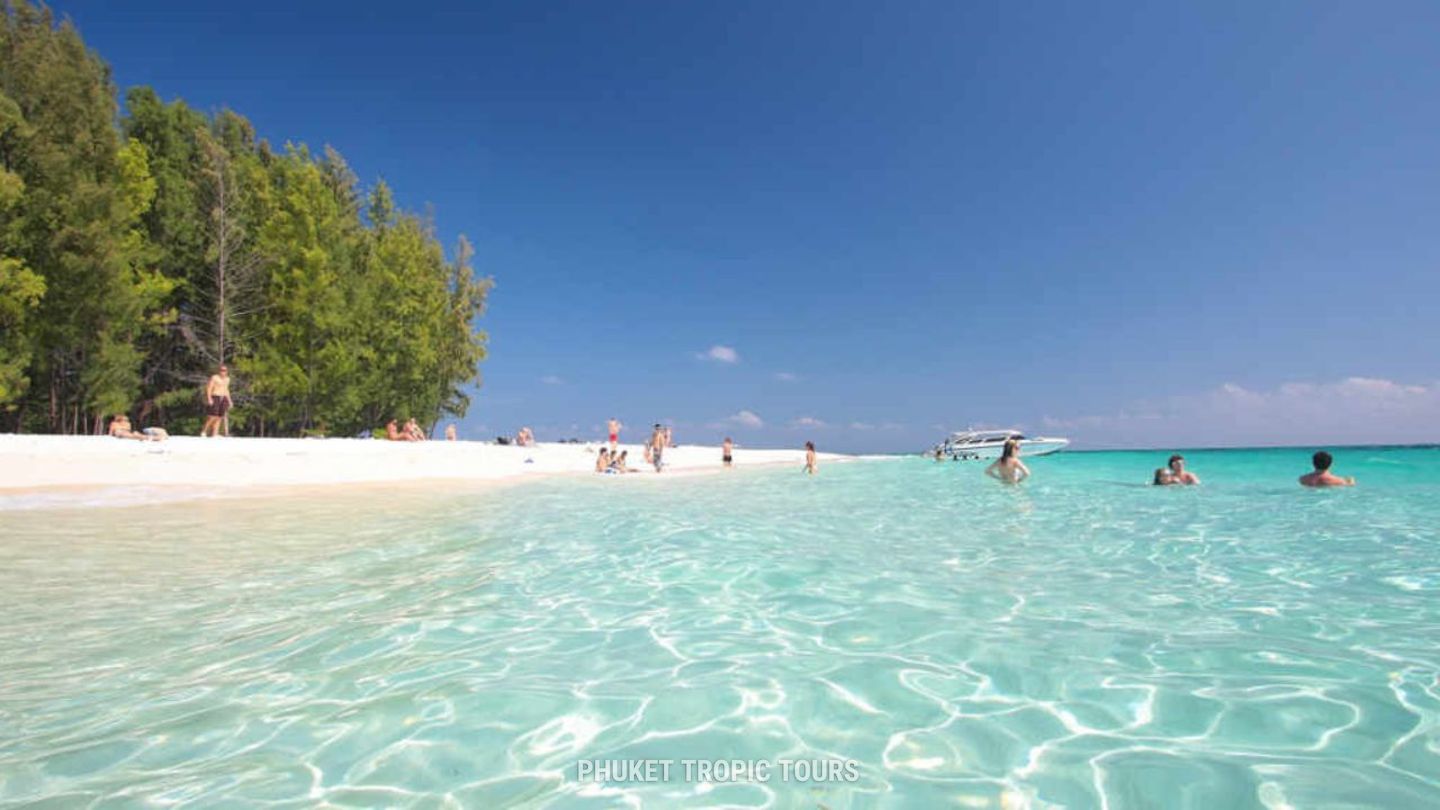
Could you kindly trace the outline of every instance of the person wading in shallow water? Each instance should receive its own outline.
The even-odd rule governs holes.
[[[220,436],[223,425],[224,435],[228,436],[228,411],[233,404],[230,393],[230,379],[226,365],[220,365],[217,373],[209,378],[205,389],[206,413],[206,420],[202,428],[202,436]]]
[[[1030,476],[1030,471],[1020,459],[1020,449],[1018,441],[1014,439],[1009,439],[1004,444],[1001,457],[986,469],[986,475],[1008,484],[1017,484]]]
[[[1325,451],[1317,451],[1312,458],[1314,471],[1300,477],[1299,481],[1302,486],[1316,488],[1355,486],[1355,477],[1341,477],[1329,472],[1334,460],[1331,454]]]
[[[1174,454],[1169,459],[1167,465],[1170,474],[1169,479],[1169,484],[1188,485],[1196,485],[1200,483],[1200,479],[1192,472],[1185,470],[1185,458],[1179,454]]]
[[[806,451],[805,458],[805,472],[810,475],[816,474],[818,470],[817,460],[815,447],[813,441],[806,441],[805,446]]]

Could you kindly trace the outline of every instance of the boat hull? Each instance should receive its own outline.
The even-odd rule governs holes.
[[[953,460],[991,460],[999,458],[1003,449],[1004,441],[974,445],[952,446],[948,448],[941,447],[942,455]],[[1041,456],[1055,453],[1065,448],[1069,442],[1064,439],[1026,439],[1020,441],[1020,454],[1022,458]]]

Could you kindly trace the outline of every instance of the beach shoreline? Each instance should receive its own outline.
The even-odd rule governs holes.
[[[158,443],[104,437],[0,434],[0,495],[10,501],[31,499],[41,502],[110,502],[104,494],[143,490],[163,500],[179,500],[237,493],[252,494],[265,491],[446,482],[505,483],[565,476],[593,475],[599,442],[577,444],[539,443],[529,448],[468,441],[389,442],[384,440],[174,437]],[[642,445],[622,443],[619,448],[630,451],[632,474],[606,477],[626,480],[663,479],[724,472],[719,446],[685,445],[665,450],[665,473],[657,474],[645,463]],[[736,470],[804,464],[804,449],[736,449]],[[820,454],[821,462],[853,460],[854,456]],[[150,499],[126,495],[119,502],[140,503]]]

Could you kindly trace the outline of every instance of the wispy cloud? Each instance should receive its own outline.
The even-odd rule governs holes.
[[[562,378],[556,375],[545,375],[540,378],[540,382],[546,385],[563,385],[564,381]]]
[[[1229,382],[1207,391],[1150,402],[1138,402],[1113,413],[1070,417],[1045,417],[1041,422],[1047,430],[1072,432],[1071,438],[1084,444],[1141,447],[1195,445],[1228,445],[1404,443],[1440,440],[1440,384],[1404,384],[1386,379],[1357,376],[1323,383],[1286,383],[1271,389],[1254,390]]]
[[[790,383],[797,382],[800,378],[794,373],[786,371],[777,371],[772,375],[775,380],[782,382]]]
[[[828,423],[820,419],[809,416],[802,416],[793,420],[790,424],[792,428],[803,429],[824,429],[829,427]]]
[[[734,364],[739,362],[740,358],[738,352],[732,347],[718,344],[709,348],[707,351],[695,354],[698,359],[706,360],[728,364]]]
[[[878,424],[862,421],[851,421],[848,426],[851,430],[858,431],[898,431],[907,429],[905,424],[894,422],[885,422]]]
[[[706,426],[712,429],[718,429],[731,426],[737,426],[755,429],[764,427],[764,421],[755,412],[748,410],[742,410],[717,422],[712,422]]]

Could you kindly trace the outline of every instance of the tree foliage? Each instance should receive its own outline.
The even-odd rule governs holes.
[[[463,239],[448,262],[429,220],[400,210],[383,180],[366,192],[340,154],[327,146],[318,157],[301,144],[274,151],[242,116],[227,110],[209,116],[142,87],[129,90],[121,117],[108,68],[67,21],[57,23],[48,9],[20,0],[6,4],[0,19],[0,427],[58,432],[97,432],[106,413],[134,410],[139,421],[182,431],[198,428],[200,389],[216,364],[229,363],[236,379],[232,430],[260,435],[351,434],[395,418],[415,417],[425,424],[465,412],[485,351],[485,334],[475,329],[491,283],[471,271],[473,252]]]

